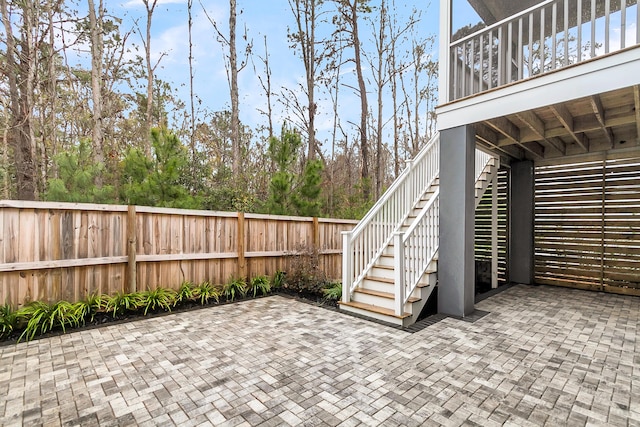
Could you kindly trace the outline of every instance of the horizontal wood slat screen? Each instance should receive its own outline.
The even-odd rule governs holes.
[[[601,290],[610,292],[640,295],[640,157],[595,161],[565,165],[536,167],[535,213],[535,279],[537,283]]]
[[[498,171],[498,281],[499,285],[505,284],[509,281],[508,274],[508,225],[509,221],[508,214],[508,205],[507,207],[509,193],[508,182],[509,178],[507,170],[503,169]],[[490,184],[475,211],[475,259],[479,261],[491,261],[492,252],[491,249],[491,221],[492,199],[493,184]]]
[[[251,277],[262,274],[272,275],[278,270],[288,271],[292,255],[315,245],[319,249],[320,267],[329,278],[341,278],[342,231],[351,230],[358,221],[346,220],[154,208],[134,206],[129,213],[127,206],[10,201],[0,201],[0,305],[6,302],[18,306],[29,300],[55,301],[60,299],[77,301],[93,293],[111,294],[120,291],[153,289],[159,286],[177,288],[184,280],[198,283],[207,280],[215,284],[225,283],[233,276]],[[136,248],[132,255],[128,247]]]

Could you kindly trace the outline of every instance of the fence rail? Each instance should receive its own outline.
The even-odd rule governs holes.
[[[160,286],[176,288],[182,281],[224,283],[231,277],[250,277],[261,274],[271,275],[278,270],[288,271],[293,256],[302,249],[314,247],[318,250],[321,268],[329,278],[341,278],[341,232],[351,230],[358,222],[349,220],[186,210],[130,206],[11,201],[0,201],[0,304],[7,302],[17,307],[29,300],[79,300],[89,294],[150,289]]]

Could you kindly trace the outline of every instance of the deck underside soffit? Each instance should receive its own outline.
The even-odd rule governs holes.
[[[560,159],[564,157],[607,152],[614,150],[640,150],[640,86],[636,85],[613,91],[521,112],[480,122],[475,124],[476,136],[479,144],[488,148],[509,160],[518,160],[529,159],[535,161],[550,159]]]

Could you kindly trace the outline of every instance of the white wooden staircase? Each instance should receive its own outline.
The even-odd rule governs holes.
[[[343,296],[339,306],[341,310],[404,327],[414,324],[437,283],[437,261],[439,238],[438,228],[439,218],[439,141],[437,134],[418,154],[381,198],[352,231],[343,233]],[[476,149],[476,182],[475,189],[476,207],[499,167],[499,160],[487,153]]]

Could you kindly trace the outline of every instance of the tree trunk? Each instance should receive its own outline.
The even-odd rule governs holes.
[[[147,101],[145,119],[145,129],[146,133],[143,138],[146,157],[150,157],[151,151],[150,133],[153,125],[153,106],[154,98],[153,94],[154,72],[154,68],[151,63],[151,34],[152,18],[155,7],[158,0],[153,0],[151,4],[148,0],[143,0],[147,12],[146,33],[145,51],[147,74]]]
[[[195,128],[195,113],[194,90],[193,52],[192,31],[193,27],[192,10],[193,0],[188,0],[187,4],[188,18],[188,32],[189,54],[188,60],[189,62],[189,79],[190,101],[190,121],[189,138],[191,154],[191,164],[190,168],[192,177],[192,187],[194,187],[197,179],[196,160]],[[195,194],[195,188],[191,188],[193,194]]]
[[[1,13],[6,35],[7,52],[5,61],[7,70],[10,102],[11,120],[11,128],[9,136],[13,150],[17,182],[17,198],[23,200],[35,200],[35,174],[32,121],[33,93],[27,92],[34,89],[34,73],[31,68],[35,62],[35,51],[33,38],[31,33],[33,28],[33,17],[28,5],[22,5],[23,21],[20,53],[17,51],[6,0],[0,0]],[[20,62],[15,62],[17,57]]]
[[[385,83],[384,80],[385,78],[383,66],[383,56],[385,51],[386,31],[386,15],[387,11],[385,1],[382,0],[380,10],[380,25],[377,43],[378,65],[376,72],[377,76],[377,130],[376,153],[376,179],[375,196],[376,200],[380,197],[384,178],[384,170],[382,166],[382,156],[383,146],[382,142],[383,124],[383,91]]]
[[[369,200],[370,196],[369,170],[368,165],[369,151],[367,131],[367,121],[368,107],[366,87],[362,68],[361,51],[361,47],[359,39],[358,26],[358,17],[357,12],[358,0],[354,0],[350,5],[351,9],[351,20],[353,41],[354,53],[354,58],[361,104],[360,130],[360,142],[362,161],[361,175],[363,188],[363,196],[364,200]]]
[[[99,0],[99,10],[97,16],[95,9],[94,0],[88,0],[90,29],[91,47],[91,73],[93,114],[92,145],[95,159],[98,164],[104,164],[104,148],[103,125],[102,109],[103,105],[102,92],[102,71],[103,49],[103,33],[102,26],[104,14],[103,0]],[[102,174],[99,173],[96,177],[96,187],[101,188],[103,184]]]
[[[229,40],[230,79],[231,116],[232,161],[232,170],[235,180],[239,176],[241,164],[240,128],[239,117],[239,112],[238,75],[237,58],[236,35],[236,0],[230,0],[229,31],[230,31]]]

